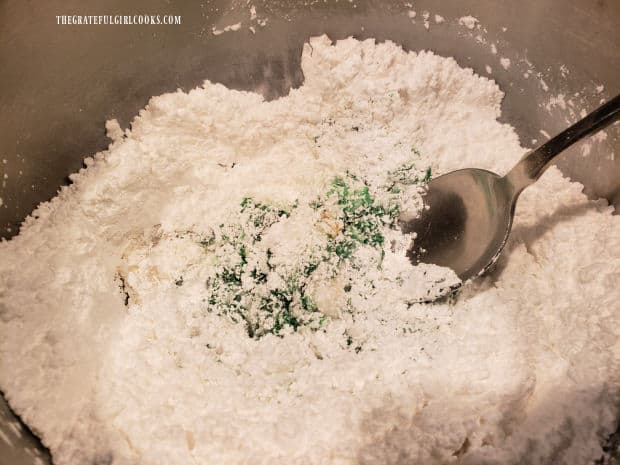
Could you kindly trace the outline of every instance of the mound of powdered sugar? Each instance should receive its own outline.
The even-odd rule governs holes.
[[[495,83],[430,52],[407,53],[394,44],[348,39],[334,44],[320,36],[305,46],[302,61],[305,83],[283,98],[266,103],[260,95],[235,91],[207,82],[197,89],[154,97],[125,133],[112,121],[107,130],[115,142],[92,158],[55,199],[38,207],[13,240],[0,243],[0,387],[11,404],[51,450],[57,465],[291,464],[518,463],[586,464],[602,456],[601,441],[615,428],[619,387],[620,218],[600,203],[588,201],[577,184],[571,183],[553,167],[521,197],[510,242],[492,275],[466,286],[453,300],[429,305],[415,302],[457,281],[451,271],[429,266],[409,267],[404,254],[410,239],[400,236],[394,221],[400,213],[418,211],[424,184],[430,176],[469,166],[504,172],[524,154],[512,127],[497,122],[502,94]]]

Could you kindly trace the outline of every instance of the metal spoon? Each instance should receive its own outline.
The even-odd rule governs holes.
[[[536,181],[559,153],[576,142],[620,119],[620,94],[581,120],[524,156],[510,172],[503,177],[487,170],[471,168],[454,171],[435,178],[428,183],[425,202],[430,207],[424,210],[418,218],[401,223],[403,233],[416,232],[417,236],[407,254],[413,264],[430,263],[451,268],[463,282],[483,274],[498,258],[507,241],[511,228],[517,198],[524,189]],[[446,290],[447,294],[460,286]]]

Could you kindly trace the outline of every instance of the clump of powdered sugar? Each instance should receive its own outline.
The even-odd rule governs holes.
[[[409,266],[403,251],[408,241],[394,227],[394,207],[416,212],[426,177],[471,165],[504,174],[524,153],[512,128],[498,122],[502,93],[495,83],[430,52],[407,53],[394,44],[348,39],[333,45],[324,35],[303,48],[304,85],[275,102],[208,82],[198,89],[155,97],[124,134],[113,121],[107,128],[114,140],[108,150],[94,155],[55,199],[38,207],[23,225],[20,235],[0,245],[0,386],[13,407],[50,448],[58,465],[105,463],[115,465],[197,463],[255,464],[548,463],[587,463],[601,457],[600,439],[614,428],[620,372],[617,354],[620,253],[619,219],[606,206],[590,201],[554,167],[521,196],[511,239],[493,275],[466,286],[456,298],[427,306],[410,300],[450,277],[443,268]]]
[[[220,35],[226,32],[233,31],[237,31],[241,29],[241,22],[239,22],[234,24],[228,25],[226,26],[221,29],[219,29],[215,26],[212,27],[212,34],[215,35]]]
[[[469,15],[468,16],[464,16],[459,18],[458,20],[459,24],[471,30],[473,30],[479,22],[477,18],[473,16]]]

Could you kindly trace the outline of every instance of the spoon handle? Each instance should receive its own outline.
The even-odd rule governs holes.
[[[514,189],[514,195],[518,195],[523,189],[535,182],[546,169],[554,158],[564,150],[581,139],[595,132],[620,119],[620,94],[592,112],[582,119],[524,156],[514,168],[505,176]]]

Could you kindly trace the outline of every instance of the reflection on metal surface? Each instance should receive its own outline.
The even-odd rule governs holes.
[[[39,440],[34,436],[27,426],[18,418],[14,416],[4,401],[0,393],[0,465],[10,465],[31,464],[42,465],[50,463],[50,458],[49,451],[41,445]]]

